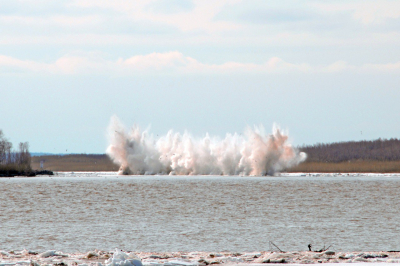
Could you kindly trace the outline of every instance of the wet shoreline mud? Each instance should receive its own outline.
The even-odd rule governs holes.
[[[133,252],[117,250],[115,251],[105,251],[95,250],[84,253],[65,253],[58,251],[50,250],[40,253],[28,250],[16,251],[10,251],[0,250],[0,266],[19,265],[28,265],[32,266],[47,265],[59,266],[68,265],[133,265],[138,266],[142,265],[161,266],[198,266],[219,264],[232,265],[244,264],[248,265],[269,264],[306,264],[329,263],[400,263],[400,251],[374,252],[337,252],[329,250],[321,252],[306,251],[296,252],[272,252],[268,251],[258,252],[239,253],[221,252],[217,253],[209,252],[165,252],[161,253],[147,252]]]

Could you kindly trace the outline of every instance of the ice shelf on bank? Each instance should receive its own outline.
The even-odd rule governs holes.
[[[59,251],[51,250],[45,251],[41,253],[25,249],[21,251],[8,251],[0,250],[0,266],[17,265],[27,265],[31,266],[48,265],[56,266],[75,265],[118,266],[116,265],[135,266],[200,266],[216,264],[235,265],[289,264],[309,264],[326,263],[326,265],[347,263],[364,264],[373,265],[378,264],[382,266],[391,263],[400,263],[400,251],[376,252],[337,252],[329,250],[320,252],[307,251],[295,252],[273,252],[269,251],[245,253],[215,252],[166,252],[162,253],[140,252],[125,252],[120,250],[110,251],[93,250],[86,253],[64,253]]]

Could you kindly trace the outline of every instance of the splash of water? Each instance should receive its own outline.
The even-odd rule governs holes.
[[[279,171],[295,166],[306,159],[306,154],[298,151],[287,142],[288,136],[282,133],[276,126],[273,130],[273,134],[269,135],[265,134],[262,126],[246,129],[244,136],[237,134],[227,134],[224,140],[216,137],[210,137],[207,133],[204,138],[200,139],[193,138],[189,133],[179,134],[170,130],[167,135],[157,139],[146,131],[141,131],[138,126],[133,126],[129,133],[117,117],[113,117],[108,129],[110,141],[107,153],[113,161],[120,166],[119,174],[141,174],[200,175],[271,175]]]

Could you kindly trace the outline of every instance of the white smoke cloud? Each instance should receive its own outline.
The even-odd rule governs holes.
[[[106,152],[113,161],[120,166],[120,174],[159,174],[184,175],[270,175],[298,164],[306,159],[306,154],[298,151],[287,142],[288,137],[275,127],[272,135],[267,135],[262,127],[248,128],[243,137],[239,134],[227,134],[223,140],[207,135],[201,139],[193,138],[187,131],[183,134],[175,133],[171,130],[163,137],[156,139],[146,131],[141,131],[138,126],[133,126],[129,133],[117,117],[112,117],[109,127],[110,144]]]

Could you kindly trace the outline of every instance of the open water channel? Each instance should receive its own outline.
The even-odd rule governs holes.
[[[400,176],[368,176],[350,177],[324,176],[314,177],[306,176],[252,177],[224,176],[119,176],[108,174],[83,174],[75,173],[49,177],[21,178],[0,178],[0,249],[11,250],[25,248],[38,251],[54,249],[66,252],[86,251],[96,249],[110,250],[118,247],[125,250],[162,252],[167,251],[257,251],[270,250],[270,240],[285,251],[306,250],[310,242],[316,248],[331,245],[335,251],[376,251],[400,250]]]

